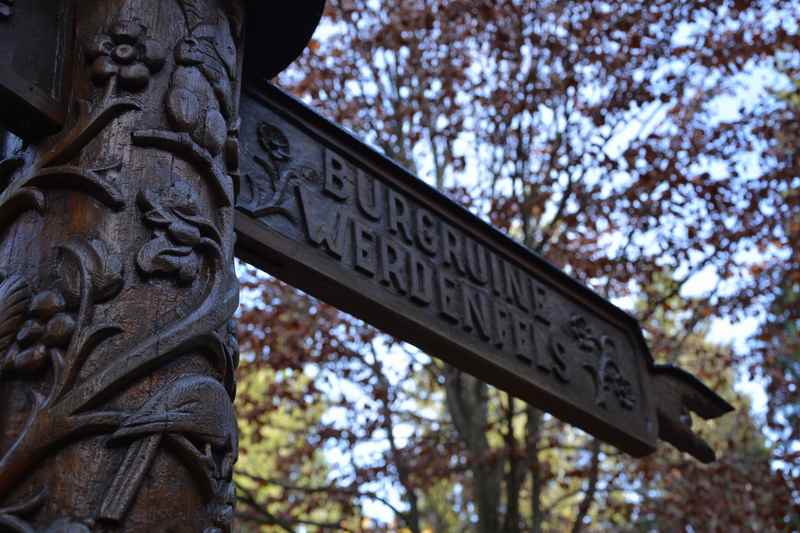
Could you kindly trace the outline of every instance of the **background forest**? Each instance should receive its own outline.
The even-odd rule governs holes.
[[[656,361],[677,363],[694,373],[737,407],[736,413],[697,427],[718,452],[718,461],[706,467],[666,446],[647,459],[635,460],[548,415],[440,362],[436,353],[423,354],[264,275],[242,269],[243,293],[239,334],[242,352],[237,407],[243,440],[237,475],[239,532],[367,531],[516,533],[527,532],[763,532],[800,530],[800,170],[800,37],[800,7],[796,1],[591,0],[576,2],[525,0],[328,0],[327,14],[308,52],[276,82],[401,163],[418,175],[640,319]]]

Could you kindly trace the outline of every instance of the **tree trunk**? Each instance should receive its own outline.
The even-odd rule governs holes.
[[[526,457],[520,453],[518,442],[514,434],[514,424],[516,408],[516,402],[512,396],[506,395],[508,399],[508,410],[506,416],[506,431],[505,440],[508,462],[506,477],[506,511],[502,533],[521,533],[520,525],[521,521],[520,503],[522,495],[521,491],[527,472]]]
[[[529,405],[526,407],[526,437],[528,449],[528,461],[531,472],[532,483],[531,494],[531,533],[542,533],[544,518],[542,510],[542,496],[543,490],[542,469],[543,467],[539,457],[538,449],[541,438],[541,434],[543,419],[543,413],[539,410]]]
[[[239,357],[230,320],[239,299],[233,264],[233,184],[230,174],[237,166],[236,124],[243,0],[83,0],[79,3],[70,121],[61,133],[16,153],[0,165],[0,425],[0,531],[230,531],[233,510],[232,468],[237,456],[233,371]]]
[[[486,434],[488,419],[488,386],[480,380],[461,372],[450,365],[445,365],[446,385],[446,400],[449,412],[459,435],[468,450],[474,497],[478,519],[478,533],[497,533],[500,526],[500,510],[503,463],[494,457]]]
[[[582,533],[584,526],[584,522],[589,512],[596,495],[598,480],[599,480],[600,442],[598,439],[594,438],[591,445],[591,455],[589,473],[586,489],[582,500],[579,506],[578,513],[573,524],[572,533]]]

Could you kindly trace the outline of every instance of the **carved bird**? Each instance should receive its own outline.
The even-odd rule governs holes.
[[[133,441],[114,481],[101,507],[101,518],[119,522],[127,511],[136,495],[153,460],[163,436],[170,440],[180,458],[206,481],[206,489],[212,497],[221,481],[230,476],[238,446],[235,414],[228,393],[218,381],[209,377],[193,375],[182,378],[165,388],[145,403],[138,412],[126,418],[119,429],[111,436],[110,445]],[[222,465],[217,465],[215,457],[223,456]]]
[[[179,131],[189,133],[196,143],[206,149],[213,156],[219,155],[229,134],[229,125],[234,122],[233,80],[236,67],[236,47],[229,29],[221,22],[215,25],[202,24],[193,29],[191,34],[178,43],[175,50],[176,69],[173,74],[167,98],[167,113],[174,128]]]

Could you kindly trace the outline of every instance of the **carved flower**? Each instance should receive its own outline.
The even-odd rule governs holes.
[[[599,348],[599,341],[588,324],[585,318],[576,315],[572,317],[566,327],[568,332],[577,342],[580,349],[586,352],[596,352]]]
[[[276,127],[267,123],[263,122],[258,125],[257,132],[258,141],[262,148],[270,157],[273,161],[275,165],[289,161],[291,158],[291,153],[290,144],[285,134]]]
[[[221,258],[221,237],[210,221],[198,214],[193,204],[165,208],[155,199],[143,192],[139,196],[139,206],[143,213],[146,224],[154,229],[155,236],[140,249],[136,262],[143,273],[152,276],[176,276],[179,285],[190,285],[197,277],[201,264],[201,255],[211,253]]]
[[[239,201],[239,206],[257,218],[276,215],[285,217],[296,224],[298,220],[297,203],[293,191],[298,183],[320,183],[321,177],[317,170],[303,165],[294,164],[290,141],[278,127],[262,121],[256,128],[257,140],[266,157],[257,154],[252,156],[254,162],[263,169],[265,176],[246,172],[243,177],[245,181]]]
[[[135,21],[118,21],[107,34],[100,34],[96,36],[93,43],[88,47],[87,56],[92,63],[92,78],[97,85],[107,84],[113,78],[117,78],[120,86],[127,90],[137,92],[146,88],[152,74],[157,73],[164,65],[166,57],[165,50],[159,42],[145,37],[146,27]]]
[[[45,369],[49,361],[53,359],[53,350],[60,352],[67,348],[75,331],[75,322],[72,316],[67,313],[67,304],[61,292],[46,290],[35,295],[31,300],[27,315],[27,319],[17,333],[16,338],[7,355],[4,368],[27,374],[35,374]]]

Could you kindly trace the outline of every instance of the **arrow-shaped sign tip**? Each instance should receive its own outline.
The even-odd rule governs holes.
[[[716,458],[715,452],[705,441],[692,431],[691,411],[706,420],[714,419],[734,410],[730,404],[696,378],[682,369],[669,365],[658,365],[653,368],[653,382],[657,408],[659,428],[659,438],[668,442],[680,450],[689,454],[704,463],[712,463]]]

